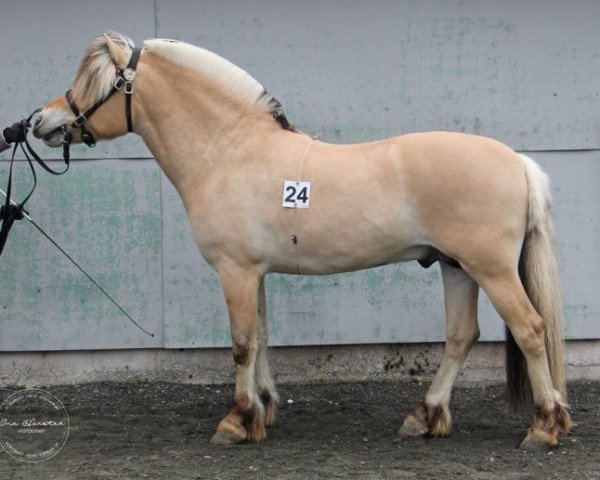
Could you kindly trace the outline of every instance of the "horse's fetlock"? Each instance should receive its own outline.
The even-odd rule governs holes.
[[[432,406],[428,405],[424,401],[423,405],[426,411],[426,421],[429,428],[429,435],[437,437],[441,437],[450,435],[452,429],[451,424],[451,416],[448,408],[440,404]]]
[[[537,405],[535,409],[534,419],[527,438],[553,446],[557,444],[559,435],[563,435],[567,433],[572,426],[572,422],[567,405],[557,402],[545,402],[545,404]]]
[[[563,404],[557,404],[557,421],[559,428],[559,435],[564,435],[569,432],[573,425],[568,406]]]
[[[276,392],[272,392],[267,389],[265,389],[260,392],[259,397],[262,404],[264,408],[265,422],[266,426],[271,426],[276,422],[279,401],[279,397]]]
[[[266,437],[265,422],[265,411],[262,403],[256,394],[252,399],[247,393],[235,394],[234,401],[234,405],[230,414],[237,418],[237,422],[245,429],[247,441],[252,441],[256,442],[261,440]]]
[[[272,400],[272,396],[269,390],[264,389],[266,390],[262,390],[259,394],[259,397],[261,401],[264,406],[268,405]]]
[[[251,410],[251,417],[248,424],[246,425],[247,433],[247,441],[259,442],[267,436],[266,432],[265,411],[263,405],[259,400],[253,403]]]
[[[253,402],[249,395],[246,393],[236,393],[234,397],[234,408],[240,411],[240,412],[244,412],[250,410]]]

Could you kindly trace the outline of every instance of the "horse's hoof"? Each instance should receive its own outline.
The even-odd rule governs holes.
[[[410,421],[411,419],[409,416],[405,421],[401,428],[400,428],[398,432],[398,436],[402,438],[413,438],[426,436],[428,434],[428,430],[423,428],[416,424],[416,421]]]
[[[230,433],[223,432],[217,431],[210,440],[210,443],[214,445],[226,446],[238,444],[243,442],[245,440],[235,436]]]
[[[528,434],[525,439],[521,442],[520,447],[521,450],[533,452],[547,452],[552,449],[556,445],[553,445],[536,438],[529,433]]]

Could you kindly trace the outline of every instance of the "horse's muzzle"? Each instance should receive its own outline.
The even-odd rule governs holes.
[[[65,119],[52,113],[52,112],[48,115],[42,112],[35,116],[32,120],[33,127],[32,132],[35,137],[43,140],[49,147],[59,147],[62,145],[65,138],[65,131],[64,127],[65,123]]]
[[[37,118],[32,131],[32,132],[35,137],[43,140],[45,144],[51,147],[58,147],[62,145],[65,137],[65,133],[62,126],[48,132],[45,132],[43,128],[40,128],[41,122],[41,118]]]

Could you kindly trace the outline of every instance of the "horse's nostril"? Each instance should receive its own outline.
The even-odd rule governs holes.
[[[42,124],[43,118],[44,117],[40,114],[39,113],[34,122],[33,131],[33,135],[37,138],[41,138],[41,134],[39,132],[40,129]]]

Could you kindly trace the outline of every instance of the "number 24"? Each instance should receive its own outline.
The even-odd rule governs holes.
[[[298,200],[303,202],[301,203],[306,203],[308,200],[308,194],[306,186],[302,188],[298,191],[294,186],[288,186],[285,191],[290,193],[285,199],[285,202],[295,203]]]

